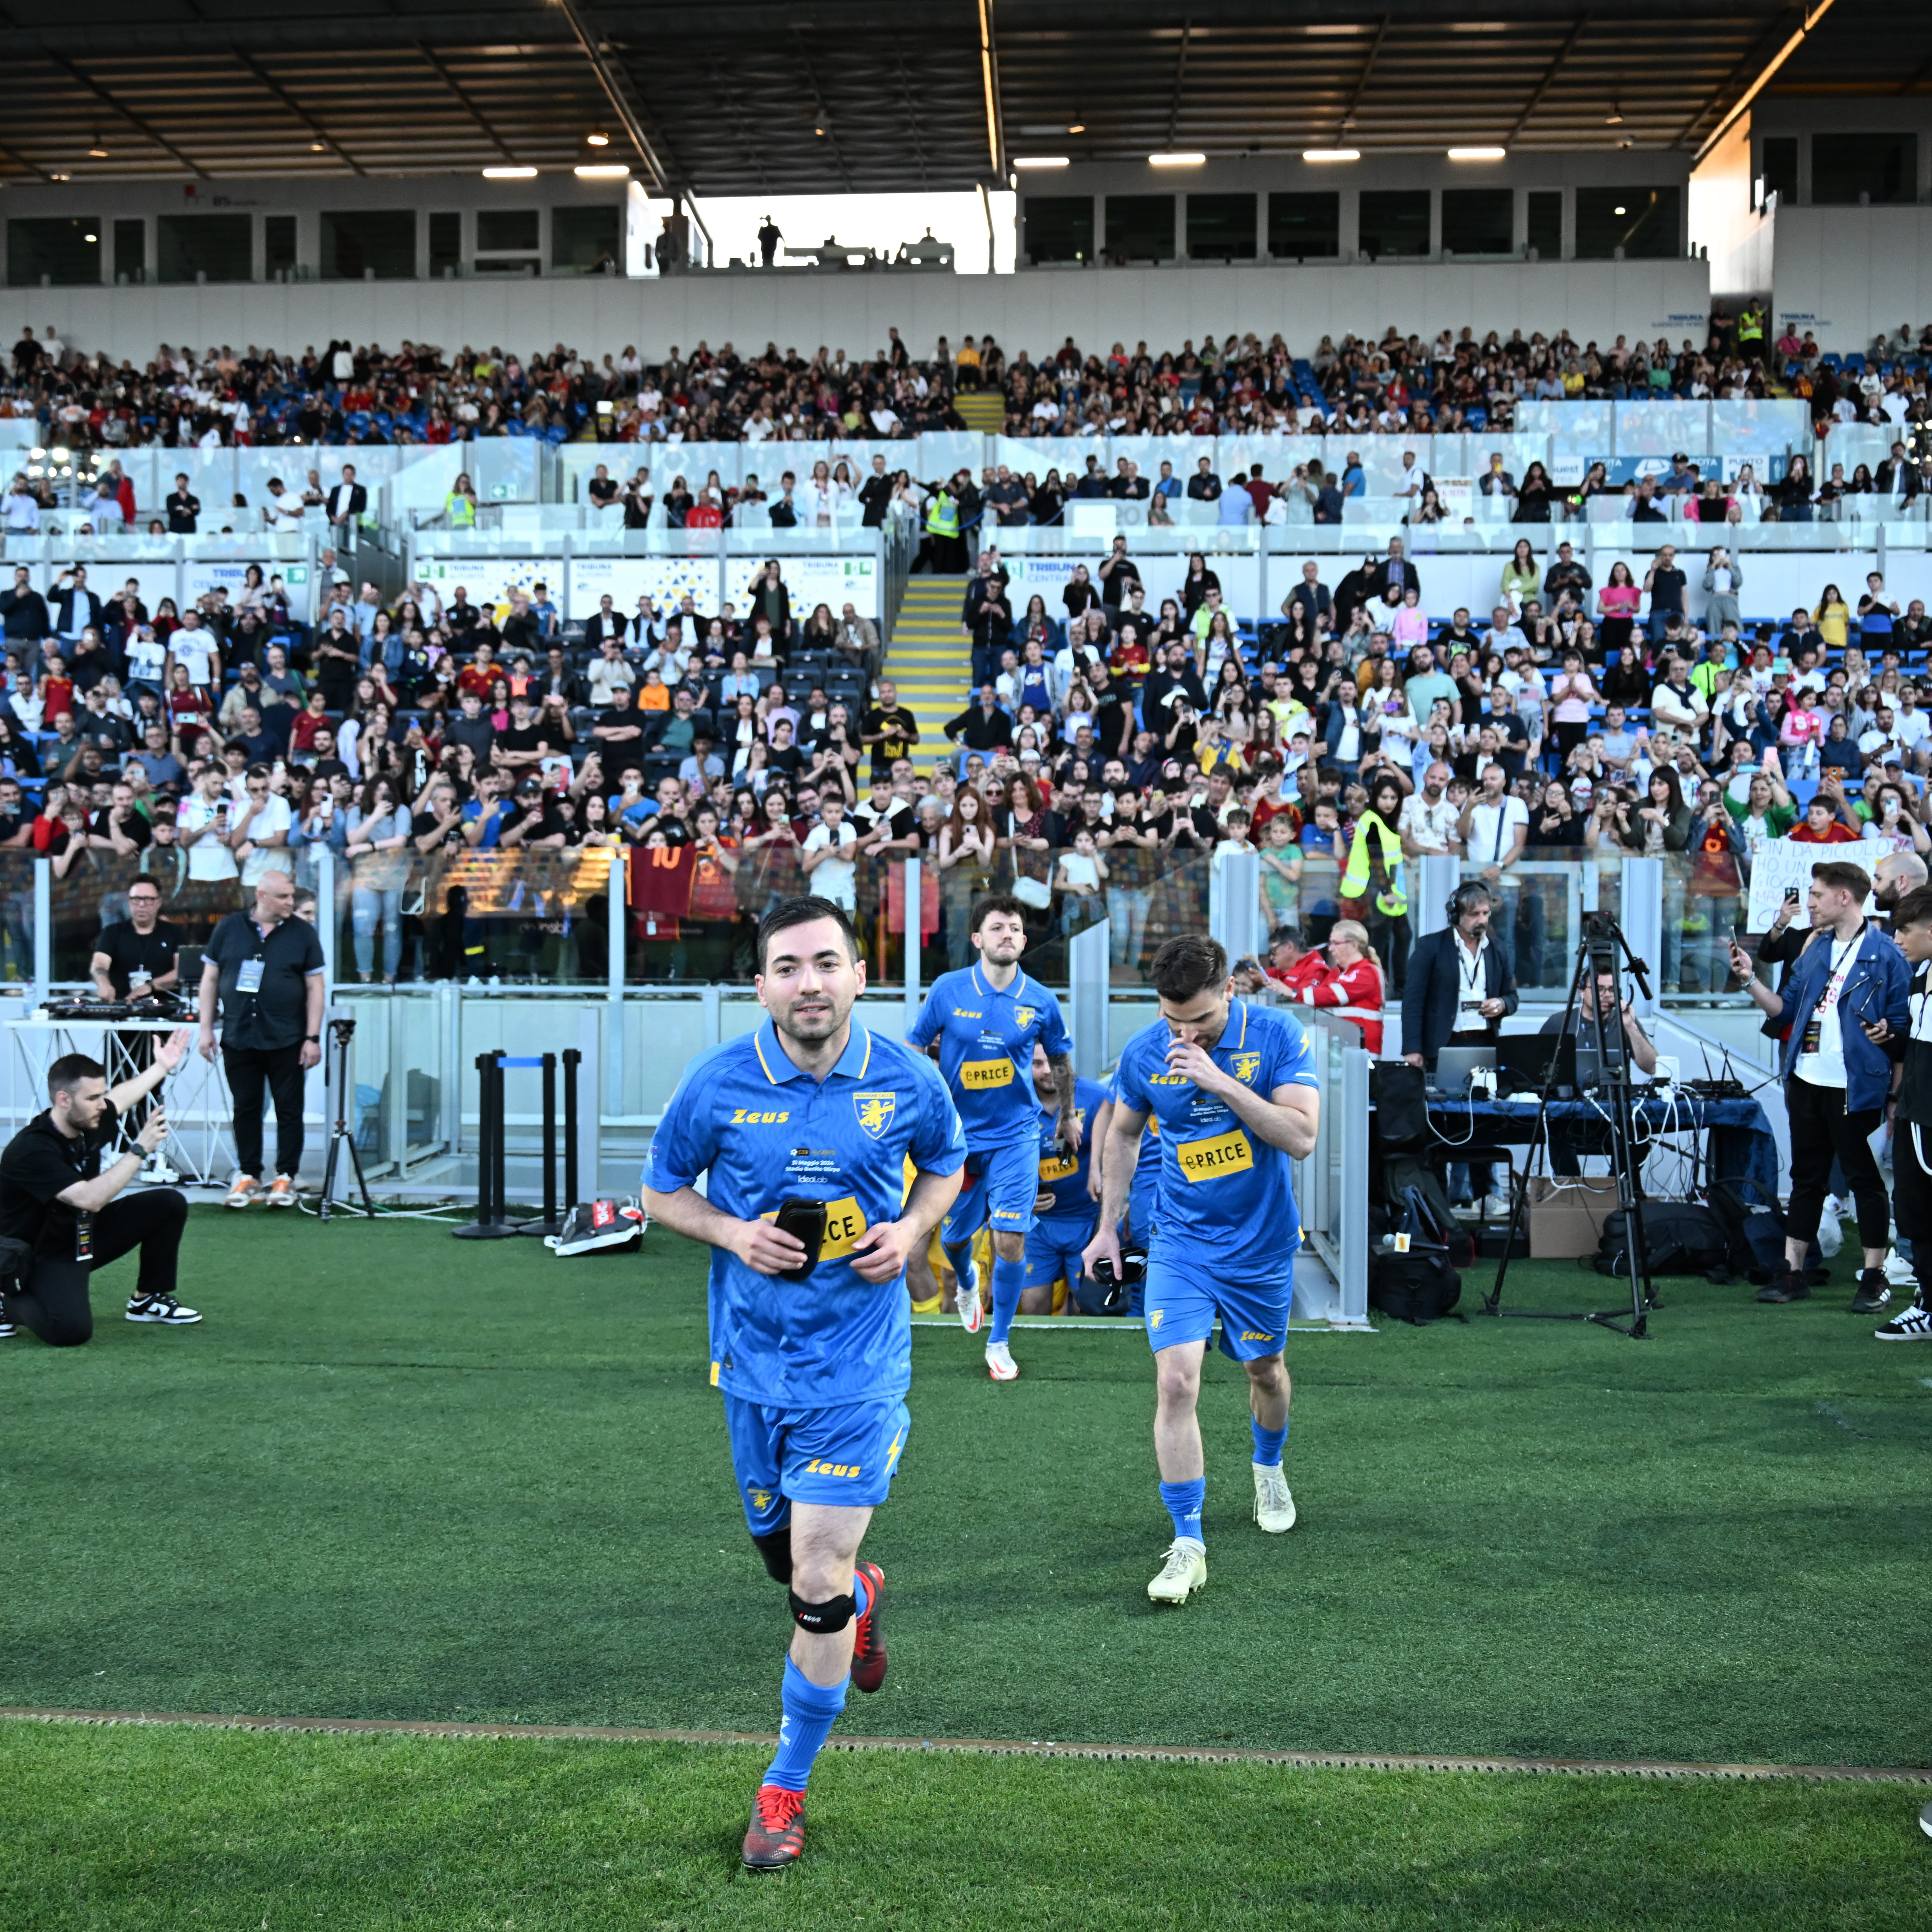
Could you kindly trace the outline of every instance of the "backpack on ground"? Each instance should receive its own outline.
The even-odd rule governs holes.
[[[1775,1198],[1759,1183],[1744,1177],[1714,1180],[1708,1188],[1708,1202],[1725,1229],[1729,1252],[1727,1264],[1730,1272],[1762,1285],[1785,1268],[1786,1224]]]
[[[1730,1246],[1724,1222],[1711,1208],[1695,1202],[1644,1202],[1640,1210],[1649,1270],[1652,1275],[1702,1274],[1723,1281],[1729,1279]],[[1597,1254],[1592,1258],[1597,1273],[1610,1276],[1628,1273],[1628,1216],[1620,1208],[1606,1216]]]
[[[1394,1318],[1419,1326],[1447,1316],[1454,1310],[1461,1295],[1461,1278],[1450,1262],[1448,1235],[1454,1224],[1444,1210],[1440,1217],[1429,1197],[1430,1190],[1414,1184],[1404,1186],[1388,1207],[1372,1212],[1368,1294],[1369,1305]]]
[[[545,1243],[558,1256],[567,1258],[598,1250],[624,1246],[640,1239],[645,1218],[642,1209],[634,1201],[605,1198],[578,1204],[571,1211],[560,1233],[545,1238]]]

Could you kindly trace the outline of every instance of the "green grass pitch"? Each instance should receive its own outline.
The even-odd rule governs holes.
[[[1248,1523],[1247,1428],[1238,1370],[1212,1358],[1204,1390],[1210,1586],[1184,1612],[1156,1612],[1143,1594],[1169,1533],[1154,1485],[1150,1358],[1138,1333],[1022,1333],[1020,1382],[996,1388],[963,1334],[916,1331],[912,1437],[868,1546],[890,1576],[892,1675],[844,1723],[880,1736],[1825,1765],[1932,1765],[1921,1672],[1932,1486],[1932,1350],[1877,1346],[1838,1287],[1785,1310],[1695,1280],[1670,1282],[1649,1342],[1563,1324],[1485,1322],[1296,1339],[1290,1468],[1302,1522],[1283,1539]],[[0,1703],[12,1706],[767,1730],[774,1728],[784,1609],[743,1533],[705,1357],[701,1256],[656,1230],[641,1256],[558,1263],[534,1243],[460,1244],[424,1223],[332,1224],[206,1210],[190,1222],[182,1292],[208,1314],[199,1330],[158,1334],[118,1322],[124,1264],[97,1283],[98,1340],[80,1352],[7,1342]],[[1888,1925],[1926,1922],[1923,1786],[1702,1784],[869,1754],[831,1756],[814,1782],[807,1867],[756,1892],[731,1866],[759,1756],[747,1748],[250,1734],[15,1724],[0,1726],[0,1925],[1022,1924]],[[1510,1282],[1522,1306],[1614,1301],[1573,1268],[1518,1264]]]

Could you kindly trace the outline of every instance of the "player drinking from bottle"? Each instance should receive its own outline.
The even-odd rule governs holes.
[[[772,1576],[788,1586],[794,1628],[784,1676],[780,1745],[757,1794],[742,1856],[756,1869],[789,1865],[802,1852],[804,1790],[814,1760],[845,1702],[848,1678],[865,1692],[878,1689],[888,1660],[880,1626],[881,1570],[857,1556],[874,1508],[884,1501],[909,1429],[910,1312],[904,1267],[956,1196],[966,1148],[958,1116],[928,1061],[851,1018],[866,975],[850,920],[830,901],[810,898],[781,902],[760,923],[757,989],[769,1018],[754,1033],[712,1048],[690,1062],[652,1142],[644,1173],[643,1202],[652,1218],[710,1247],[710,1382],[722,1392],[732,1458],[750,1532]]]
[[[966,1332],[977,1333],[982,1316],[972,1246],[980,1227],[991,1223],[993,1319],[985,1358],[992,1380],[1005,1382],[1018,1377],[1008,1339],[1025,1285],[1027,1238],[1034,1222],[1039,1152],[1031,1074],[1034,1043],[1045,1046],[1058,1096],[1058,1137],[1076,1153],[1081,1142],[1070,1040],[1055,995],[1022,972],[1018,963],[1026,944],[1023,904],[1010,896],[991,895],[978,900],[971,913],[970,941],[981,956],[974,966],[940,976],[907,1036],[908,1044],[932,1052],[964,1124],[969,1155],[967,1180],[944,1226],[941,1240],[958,1280],[958,1306]]]
[[[1154,1601],[1180,1604],[1206,1581],[1204,1535],[1204,1459],[1196,1410],[1205,1346],[1218,1316],[1222,1352],[1244,1364],[1253,1432],[1254,1519],[1270,1534],[1292,1528],[1295,1508],[1281,1468],[1292,1390],[1282,1355],[1300,1232],[1288,1163],[1312,1152],[1319,1121],[1316,1066],[1305,1036],[1294,1019],[1234,999],[1226,951],[1214,940],[1192,934],[1167,941],[1152,963],[1162,1018],[1132,1036],[1122,1054],[1102,1164],[1103,1194],[1099,1226],[1082,1258],[1089,1271],[1102,1259],[1120,1268],[1118,1228],[1136,1168],[1143,1128],[1150,1114],[1160,1124],[1160,1208],[1144,1289],[1144,1321],[1156,1364],[1156,1448],[1162,1498],[1172,1518],[1174,1538],[1148,1593]]]

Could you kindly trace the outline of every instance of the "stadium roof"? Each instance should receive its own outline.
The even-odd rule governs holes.
[[[1259,155],[1330,145],[1385,151],[1496,142],[1522,149],[1696,150],[1818,9],[1762,0],[1622,0],[1598,13],[1577,0],[1513,0],[1475,12],[1438,0],[1258,8],[1231,0],[1127,5],[1121,0],[944,0],[916,8],[832,0],[597,4],[588,0],[352,0],[293,13],[248,0],[100,0],[76,13],[52,0],[10,0],[0,20],[0,52],[10,77],[0,130],[0,180],[401,175],[626,159],[645,181],[713,195],[957,188],[1000,178],[1010,154],[1048,152],[1081,160],[1141,160],[1160,149]],[[1772,92],[1898,98],[1932,86],[1932,7],[1828,0],[1768,86]]]

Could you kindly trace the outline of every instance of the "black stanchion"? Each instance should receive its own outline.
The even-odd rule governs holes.
[[[479,1054],[476,1063],[478,1082],[478,1200],[476,1220],[451,1231],[457,1238],[491,1240],[514,1236],[518,1229],[504,1220],[504,1138],[503,1063],[499,1054]]]
[[[556,1116],[556,1055],[547,1053],[541,1056],[544,1192],[543,1216],[521,1222],[516,1231],[520,1234],[544,1238],[561,1233],[563,1223],[558,1210]]]
[[[565,1171],[562,1216],[566,1221],[578,1202],[578,1078],[583,1056],[579,1048],[566,1048],[562,1056],[564,1082],[564,1154]],[[594,1198],[596,1192],[594,1176],[592,1192]]]

